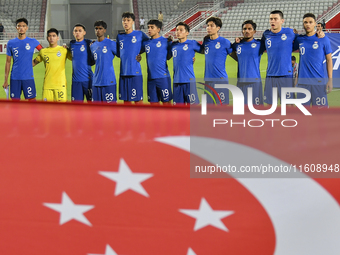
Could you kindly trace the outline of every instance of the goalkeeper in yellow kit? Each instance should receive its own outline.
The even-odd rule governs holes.
[[[65,70],[65,66],[66,58],[72,59],[71,53],[65,48],[61,46],[58,46],[59,34],[58,29],[52,28],[47,31],[47,39],[49,43],[49,47],[45,48],[40,51],[38,56],[33,60],[33,66],[34,66],[43,61],[45,65],[45,75],[43,87],[43,100],[46,101],[67,102],[67,86]]]

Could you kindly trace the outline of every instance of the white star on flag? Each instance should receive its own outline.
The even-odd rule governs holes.
[[[190,248],[189,247],[187,255],[198,255]]]
[[[228,232],[228,230],[221,220],[222,219],[233,214],[235,212],[233,211],[213,210],[206,200],[203,197],[201,200],[200,206],[198,210],[184,209],[179,209],[180,212],[196,219],[194,230],[195,231],[210,225],[222,230]]]
[[[110,247],[111,246],[107,244],[106,247],[105,254],[87,254],[90,255],[119,255]]]
[[[73,202],[66,193],[67,192],[63,192],[62,195],[62,200],[60,204],[54,203],[43,203],[43,205],[47,207],[60,213],[60,225],[61,225],[73,219],[90,226],[92,226],[90,222],[88,220],[83,214],[88,211],[94,208],[94,206],[92,205],[77,205],[73,203]]]
[[[99,171],[99,174],[111,180],[116,182],[115,195],[116,196],[130,189],[138,193],[147,197],[149,196],[141,184],[141,182],[145,181],[153,176],[153,174],[149,173],[133,173],[129,167],[126,163],[122,157],[120,160],[119,168],[118,172],[113,172]]]

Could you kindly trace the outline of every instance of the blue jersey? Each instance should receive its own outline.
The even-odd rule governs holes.
[[[191,79],[195,78],[193,66],[193,59],[195,56],[195,52],[201,52],[201,45],[197,41],[193,40],[187,40],[183,43],[177,42],[172,43],[170,49],[173,59],[173,66],[174,74],[173,83],[189,83]]]
[[[95,69],[93,80],[93,86],[108,86],[116,84],[115,71],[114,73],[113,62],[112,64],[114,58],[117,53],[116,43],[109,39],[105,38],[102,42],[95,41],[91,46],[91,51],[96,64]]]
[[[167,39],[163,37],[159,37],[159,38],[149,40],[144,42],[142,51],[146,51],[146,57],[148,69],[148,80],[168,77],[170,77],[167,62],[168,47],[172,44]]]
[[[33,74],[33,70],[32,61],[34,50],[40,44],[37,40],[32,38],[26,37],[25,39],[21,40],[17,38],[8,41],[6,55],[13,57],[13,64],[11,74],[11,80],[25,80],[34,79]]]
[[[75,41],[77,40],[73,40],[70,42],[70,46],[72,53],[72,64],[73,70],[72,81],[75,82],[82,82],[90,80],[92,80],[93,74],[91,67],[91,65],[93,61],[93,59],[90,48],[91,40],[85,39],[83,41],[79,42]]]
[[[240,82],[255,82],[261,79],[260,71],[259,66],[260,68],[260,63],[261,57],[264,51],[264,46],[259,39],[258,41],[254,39],[250,42],[242,41],[239,43],[234,43],[232,46],[234,51],[236,51],[238,59],[238,77]]]
[[[262,41],[265,45],[267,51],[268,57],[268,61],[267,76],[283,76],[292,75],[293,73],[291,62],[291,58],[293,47],[293,42],[297,35],[293,33],[293,29],[289,28],[281,28],[281,31],[277,33],[274,33],[267,29],[263,34]]]
[[[299,35],[294,43],[294,49],[299,48],[300,55],[300,59],[298,75],[298,84],[319,85],[326,85],[328,76],[325,72],[323,63],[326,55],[332,53],[331,45],[328,37],[320,38],[319,39],[316,34],[312,36],[303,35]]]
[[[141,52],[143,42],[149,40],[148,36],[144,32],[135,30],[129,34],[123,33],[117,35],[117,56],[121,58],[120,69],[120,76],[133,76],[142,75],[140,63],[136,60],[136,56]]]
[[[205,79],[207,82],[210,78],[214,79],[219,78],[219,79],[223,78],[228,79],[228,76],[226,72],[225,65],[226,59],[228,54],[232,52],[231,44],[229,40],[222,37],[218,37],[217,39],[212,40],[210,39],[204,40],[203,44],[204,48],[205,58]]]

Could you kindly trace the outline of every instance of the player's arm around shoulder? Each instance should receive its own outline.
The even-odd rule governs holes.
[[[231,45],[232,52],[229,54],[231,58],[232,58],[236,61],[238,62],[238,58],[237,55],[236,50],[238,43],[237,44],[236,42]]]
[[[168,49],[167,60],[170,60],[172,57],[172,49],[176,43],[176,42],[173,41],[168,44]]]
[[[117,53],[116,55],[119,59],[120,57],[120,34],[117,34],[116,41],[116,53]]]
[[[202,48],[204,49],[203,43],[201,44],[197,41],[194,40],[192,41],[194,46],[194,51],[200,53],[200,54],[204,54],[204,50],[202,53]]]
[[[67,60],[68,58],[71,62],[73,59],[72,52],[70,48],[65,49],[67,50]]]
[[[115,55],[113,56],[117,56],[118,52],[117,46],[118,48],[119,46],[115,41],[111,40],[111,52]]]
[[[33,67],[40,63],[43,59],[42,55],[43,56],[44,49],[41,49],[38,55],[33,61],[32,63]]]

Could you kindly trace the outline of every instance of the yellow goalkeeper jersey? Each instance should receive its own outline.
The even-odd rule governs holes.
[[[44,80],[43,89],[58,89],[64,87],[66,88],[66,81],[65,66],[66,58],[72,59],[70,52],[68,54],[68,50],[61,46],[56,46],[58,47],[50,48],[51,47],[41,49],[38,56],[34,59],[38,62],[44,61],[45,69],[45,76]]]

